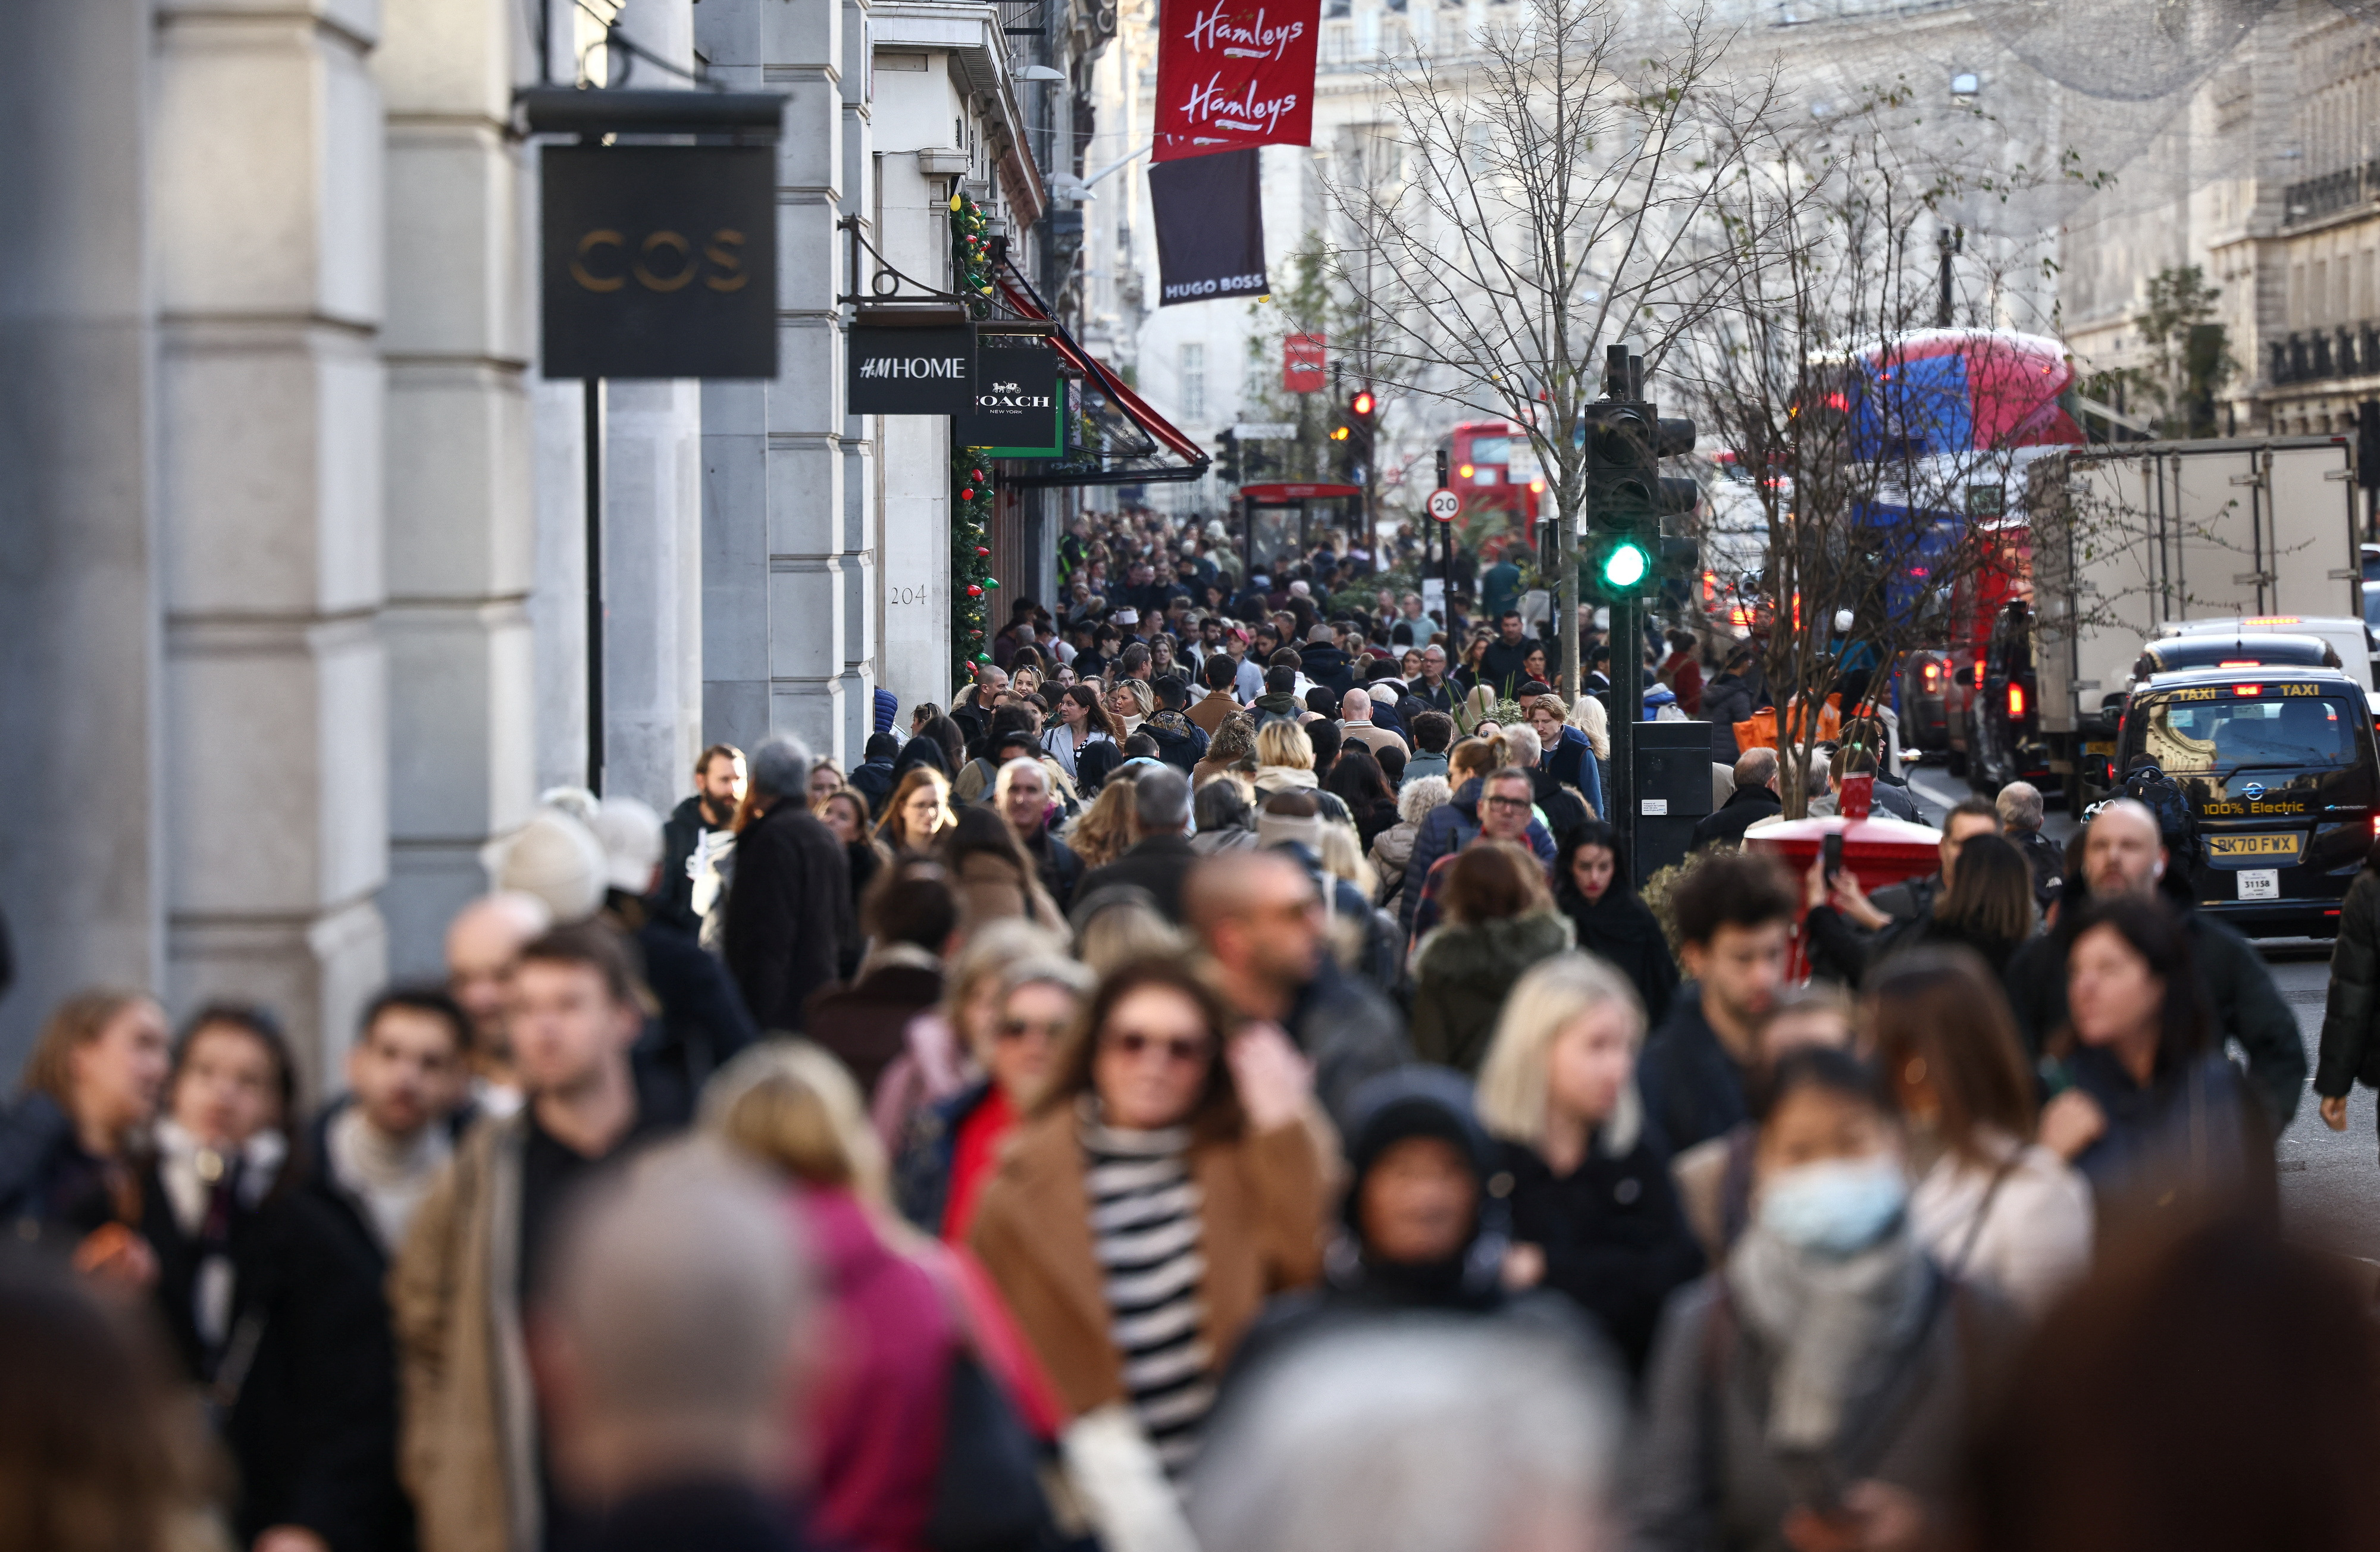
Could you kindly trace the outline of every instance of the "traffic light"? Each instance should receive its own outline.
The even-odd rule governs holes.
[[[1615,346],[1608,358],[1606,397],[1585,406],[1581,436],[1586,452],[1586,512],[1591,532],[1582,562],[1583,586],[1605,601],[1651,595],[1669,582],[1693,576],[1699,564],[1699,546],[1693,539],[1663,535],[1664,519],[1693,513],[1699,501],[1699,489],[1692,479],[1661,476],[1659,459],[1691,451],[1697,431],[1691,418],[1658,417],[1654,405],[1641,396],[1640,366]]]
[[[1597,578],[1607,589],[1623,594],[1632,591],[1644,582],[1651,568],[1651,561],[1644,546],[1629,535],[1621,534],[1600,548],[1597,557]]]
[[[1348,398],[1344,421],[1332,432],[1333,440],[1342,444],[1341,456],[1342,477],[1346,483],[1364,483],[1374,457],[1377,399],[1369,388],[1362,388]]]
[[[1220,433],[1217,439],[1219,453],[1217,466],[1222,479],[1227,483],[1236,487],[1244,482],[1242,454],[1234,430],[1228,428]]]

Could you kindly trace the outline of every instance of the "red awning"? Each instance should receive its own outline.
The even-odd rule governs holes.
[[[1361,497],[1364,487],[1351,484],[1319,483],[1274,483],[1246,485],[1240,488],[1243,499],[1253,504],[1276,504],[1305,500]]]
[[[1211,456],[1196,441],[1171,425],[1122,381],[1121,377],[1073,340],[1061,326],[1055,326],[1050,338],[1062,358],[1088,378],[1148,434],[1191,463],[1204,463]],[[1053,321],[1032,296],[1003,274],[998,278],[1007,305],[1030,321]]]

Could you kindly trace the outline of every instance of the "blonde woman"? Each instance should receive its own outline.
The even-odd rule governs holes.
[[[1116,859],[1132,843],[1131,830],[1135,787],[1130,781],[1118,781],[1102,787],[1097,799],[1079,817],[1065,840],[1079,859],[1085,874]]]
[[[1129,738],[1155,710],[1153,693],[1146,681],[1135,679],[1119,679],[1104,692],[1104,701],[1111,719],[1120,731],[1119,739]]]
[[[1357,829],[1347,824],[1327,821],[1321,826],[1321,843],[1318,855],[1324,872],[1351,883],[1368,900],[1376,893],[1378,882],[1377,876],[1365,855]]]
[[[1267,722],[1257,730],[1255,746],[1257,768],[1253,782],[1260,799],[1279,793],[1317,791],[1318,782],[1313,770],[1316,756],[1311,740],[1302,727],[1285,720]]]
[[[1000,1362],[1021,1343],[978,1267],[906,1230],[890,1209],[885,1158],[849,1071],[822,1047],[788,1038],[752,1047],[719,1073],[705,1090],[702,1127],[733,1151],[781,1175],[788,1182],[832,1310],[832,1341],[819,1346],[798,1467],[787,1474],[808,1484],[808,1530],[824,1543],[875,1552],[903,1552],[926,1546],[941,1455],[917,1420],[941,1415],[955,1363],[972,1350],[995,1371],[1026,1417],[1047,1436],[1056,1414],[1046,1383],[1031,1366]]]
[[[937,1007],[913,1018],[905,1030],[905,1050],[880,1078],[869,1108],[877,1137],[888,1151],[902,1147],[918,1112],[962,1090],[972,1079],[971,1059],[982,1046],[996,1019],[1002,976],[1014,962],[1064,952],[1064,940],[1021,917],[991,921],[978,928],[952,958],[945,974],[943,999]]]
[[[1573,951],[1545,959],[1521,976],[1507,998],[1478,1078],[1478,1116],[1499,1143],[1500,1170],[1509,1181],[1512,1242],[1506,1279],[1514,1286],[1545,1286],[1570,1297],[1597,1320],[1636,1374],[1641,1376],[1665,1300],[1703,1270],[1703,1255],[1680,1206],[1662,1150],[1647,1137],[1633,1071],[1645,1034],[1645,1018],[1632,984],[1601,960]]]
[[[1609,791],[1608,776],[1610,749],[1609,711],[1603,698],[1593,695],[1581,695],[1573,701],[1568,720],[1569,724],[1584,733],[1594,757],[1601,779],[1598,783],[1605,791]]]
[[[1153,898],[1135,886],[1124,885],[1095,891],[1090,910],[1081,917],[1075,940],[1075,956],[1095,975],[1104,975],[1118,965],[1142,958],[1183,953],[1188,947],[1182,935],[1157,909]]]
[[[990,1016],[970,1034],[971,1081],[918,1114],[906,1135],[894,1182],[902,1209],[912,1224],[953,1244],[965,1243],[981,1188],[989,1181],[1007,1135],[1033,1104],[1095,983],[1091,970],[1057,952],[1010,959],[990,980]]]

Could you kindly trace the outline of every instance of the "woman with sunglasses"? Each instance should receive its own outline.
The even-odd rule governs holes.
[[[1155,957],[1126,961],[1108,974],[979,1198],[969,1238],[1074,1417],[1121,1403],[1168,1473],[1178,1475],[1194,1456],[1219,1376],[1268,1296],[1317,1280],[1328,1188],[1309,1069],[1277,1027],[1255,1025],[1227,1035],[1232,1019],[1218,993],[1182,959]]]
[[[967,1020],[962,1034],[976,1074],[948,1097],[920,1109],[905,1137],[895,1180],[903,1212],[918,1227],[952,1243],[965,1243],[982,1192],[1009,1134],[1038,1097],[1093,984],[1091,974],[1077,962],[1046,952],[1009,959],[990,979],[986,1016]],[[991,934],[1004,943],[1010,934]]]

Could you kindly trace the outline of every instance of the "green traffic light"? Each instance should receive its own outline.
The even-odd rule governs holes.
[[[1634,542],[1622,542],[1614,546],[1606,556],[1602,568],[1602,576],[1606,584],[1618,588],[1633,588],[1644,579],[1650,568],[1646,551]]]

